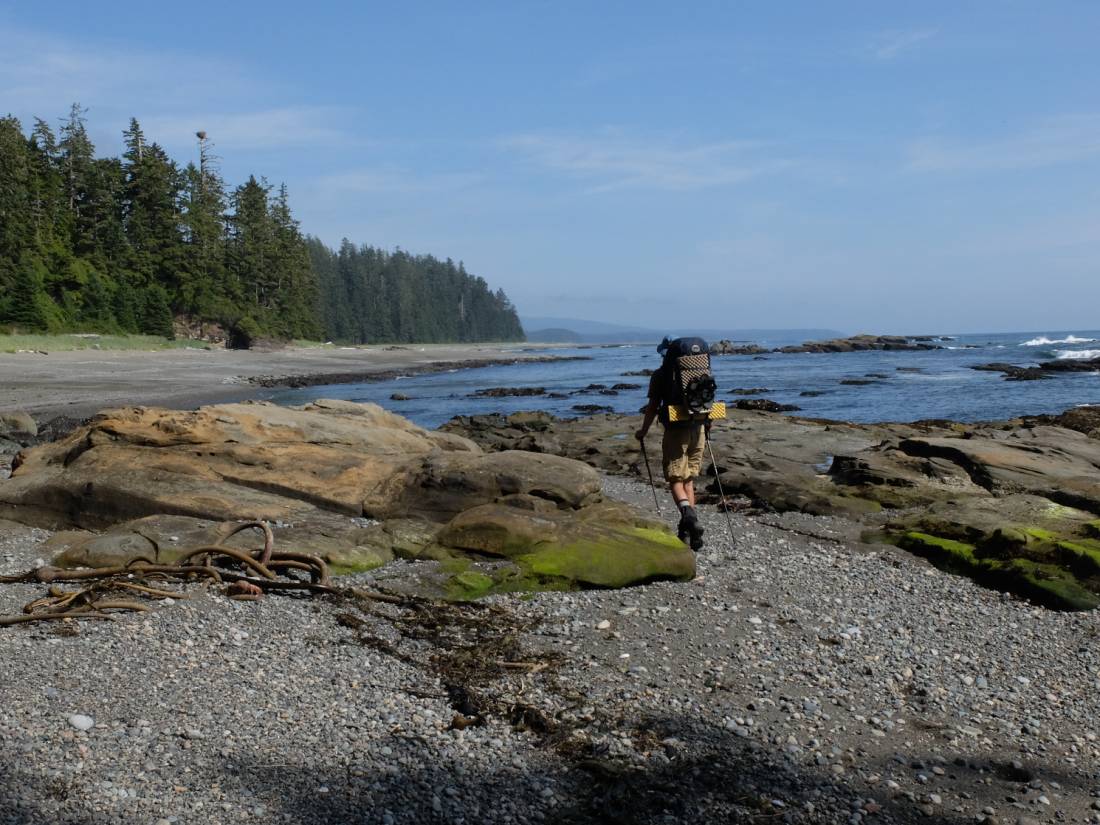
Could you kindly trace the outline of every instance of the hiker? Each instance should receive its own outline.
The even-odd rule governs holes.
[[[710,415],[716,388],[710,369],[709,348],[702,338],[679,338],[671,341],[666,337],[656,349],[663,355],[662,364],[651,376],[642,425],[635,435],[639,442],[643,441],[654,420],[659,420],[663,426],[662,448],[664,477],[668,481],[672,496],[681,516],[678,528],[678,537],[696,551],[703,547],[703,529],[695,509],[695,477],[701,470],[706,441],[711,425]]]

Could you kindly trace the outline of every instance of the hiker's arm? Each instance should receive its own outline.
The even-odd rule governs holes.
[[[643,440],[657,415],[659,407],[659,401],[651,397],[643,411],[643,422],[641,428],[635,432],[635,436],[639,441]]]

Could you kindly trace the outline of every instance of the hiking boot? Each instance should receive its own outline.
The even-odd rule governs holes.
[[[699,551],[703,546],[703,538],[704,529],[699,522],[697,514],[693,507],[687,507],[682,509],[682,514],[678,529],[678,537],[690,546],[693,551]]]

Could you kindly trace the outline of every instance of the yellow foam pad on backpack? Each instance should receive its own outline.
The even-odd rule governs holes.
[[[695,416],[684,405],[670,405],[668,408],[669,422],[678,422],[695,420]],[[726,418],[726,404],[723,402],[713,402],[709,413],[706,419],[713,420],[720,420]]]

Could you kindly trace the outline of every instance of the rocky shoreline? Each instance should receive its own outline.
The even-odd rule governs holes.
[[[1041,823],[1098,821],[1097,691],[1100,687],[1096,613],[1055,613],[1001,596],[888,548],[869,552],[844,540],[829,517],[733,515],[732,543],[722,515],[707,507],[703,515],[711,541],[695,581],[621,590],[492,597],[480,607],[357,604],[275,597],[256,603],[233,602],[210,591],[145,614],[61,630],[42,626],[0,629],[0,795],[6,822],[81,821],[185,824],[254,821],[408,823],[428,821],[669,823],[714,821],[816,823]],[[39,553],[48,534],[15,526],[0,535],[0,574],[23,568]],[[437,562],[401,562],[349,580],[359,586],[398,592],[413,568]],[[645,507],[650,491],[627,478],[606,478],[605,493]],[[37,592],[30,584],[0,587],[0,612],[10,612]]]
[[[822,341],[809,341],[799,345],[792,345],[771,349],[750,343],[734,342],[724,339],[711,345],[710,349],[711,355],[751,355],[756,356],[774,353],[833,353],[871,351],[924,351],[942,349],[940,345],[935,342],[943,339],[931,336],[902,336],[862,334],[845,338]]]
[[[756,399],[739,401],[711,433],[718,468],[710,467],[709,502],[717,502],[719,485],[733,505],[756,511],[845,517],[853,526],[852,534],[871,542],[891,541],[945,568],[1061,609],[1090,609],[1100,604],[1100,407],[1078,407],[1059,416],[1037,416],[1010,421],[970,424],[943,421],[865,425],[774,415],[774,409]],[[523,449],[576,458],[607,472],[646,477],[637,446],[628,436],[633,423],[613,414],[562,421],[542,413],[522,413],[507,417],[495,415],[456,418],[443,429],[470,438],[488,449]],[[654,439],[649,453],[659,456],[659,443]]]
[[[232,820],[312,822],[568,822],[1013,823],[1100,822],[1099,613],[1038,608],[1045,590],[1014,596],[1008,578],[974,581],[950,572],[957,555],[976,563],[1043,556],[1089,594],[1093,583],[1067,545],[1090,549],[1100,422],[1094,409],[973,426],[940,421],[864,426],[737,410],[714,430],[717,465],[700,503],[708,544],[691,567],[628,574],[645,586],[609,589],[632,579],[593,580],[589,565],[575,567],[570,590],[528,592],[562,579],[561,559],[510,594],[508,564],[528,564],[512,544],[529,529],[553,530],[565,551],[575,526],[617,519],[622,529],[668,533],[673,515],[654,511],[630,417],[604,415],[562,421],[538,412],[457,419],[435,435],[343,401],[296,411],[263,404],[224,405],[205,413],[122,411],[28,455],[15,479],[0,482],[5,514],[38,523],[0,522],[0,576],[48,562],[88,563],[94,553],[158,554],[209,538],[214,519],[266,514],[281,545],[344,561],[339,594],[232,601],[217,587],[184,586],[178,598],[114,620],[0,627],[0,814],[0,821],[216,823]],[[43,594],[42,583],[0,584],[0,616]],[[409,509],[447,524],[429,536],[410,528]],[[343,452],[355,474],[309,479]],[[82,511],[95,531],[57,531]],[[1032,525],[1012,535],[1014,518]]]

